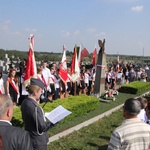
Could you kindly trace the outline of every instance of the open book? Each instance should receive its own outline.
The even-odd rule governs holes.
[[[55,108],[55,109],[48,113],[45,113],[45,117],[51,122],[54,124],[65,118],[67,116],[71,114],[72,112],[69,111],[62,106],[60,104],[59,106]]]

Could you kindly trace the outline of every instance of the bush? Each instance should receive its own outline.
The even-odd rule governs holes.
[[[146,91],[149,91],[150,89],[150,82],[146,82],[134,81],[134,82],[129,83],[131,84],[123,84],[119,90],[120,92],[134,94],[141,94]]]
[[[49,112],[54,109],[58,106],[61,105],[65,108],[72,112],[72,113],[63,120],[60,122],[68,122],[68,121],[73,119],[73,118],[81,116],[97,108],[98,106],[98,99],[92,96],[82,95],[78,96],[69,96],[69,98],[60,99],[56,100],[53,101],[53,103],[47,102],[46,104],[44,103],[40,104],[41,107],[43,107],[44,112]],[[14,115],[12,121],[12,123],[13,125],[23,127],[23,123],[22,116],[21,112],[20,107],[16,107],[14,110]]]

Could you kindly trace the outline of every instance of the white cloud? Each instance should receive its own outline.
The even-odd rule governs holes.
[[[31,28],[33,29],[27,28],[24,30],[27,32],[34,33],[38,30],[35,28]]]
[[[97,36],[95,37],[99,37],[106,38],[107,37],[108,39],[109,35],[107,33],[103,32],[100,33],[95,35]]]
[[[6,20],[0,23],[0,28],[1,32],[8,32],[9,30],[9,26],[11,22],[10,20]]]
[[[0,22],[0,32],[1,34],[10,35],[20,36],[22,34],[18,31],[11,31],[10,25],[11,27],[11,21],[9,20],[4,20],[6,21]]]
[[[70,36],[70,32],[62,30],[61,33],[62,31],[62,36],[65,37],[69,37]]]
[[[88,33],[92,33],[96,32],[96,29],[95,28],[89,28],[86,30]]]
[[[75,35],[79,35],[80,33],[79,29],[78,31],[77,29],[76,32],[75,30],[73,34]]]
[[[130,9],[135,12],[139,12],[143,11],[144,7],[145,6],[135,6]]]

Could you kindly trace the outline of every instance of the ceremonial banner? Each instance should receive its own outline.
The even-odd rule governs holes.
[[[93,52],[92,59],[92,65],[95,66],[96,66],[96,62],[97,54],[97,49],[95,48]]]
[[[89,52],[88,51],[84,46],[82,50],[81,49],[81,54],[80,61],[85,57],[89,55]]]
[[[30,84],[30,78],[36,78],[37,76],[37,71],[35,59],[33,48],[34,46],[34,36],[32,35],[30,35],[29,41],[30,39],[29,47],[28,58],[26,64],[26,66],[24,74],[24,85],[26,86]]]
[[[64,44],[63,49],[63,54],[60,66],[59,75],[63,82],[67,82],[66,81],[68,77],[67,72],[67,68],[66,55],[66,47]]]
[[[77,80],[80,76],[80,70],[78,61],[77,50],[77,45],[75,45],[74,49],[74,53],[72,58],[71,71],[71,78],[73,82],[76,82]]]

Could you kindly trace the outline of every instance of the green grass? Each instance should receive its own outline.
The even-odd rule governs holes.
[[[58,140],[53,142],[48,145],[48,149],[49,149],[56,150],[54,149],[61,150],[102,150],[106,149],[112,132],[116,127],[120,125],[123,119],[121,110],[119,110],[111,115],[100,120],[95,123],[84,128]],[[123,103],[126,99],[137,96],[138,95],[133,94],[121,93],[119,93],[119,95],[114,97],[116,97],[116,101],[112,101],[109,103],[99,102],[98,107],[94,110],[81,116],[73,118],[73,119],[67,122],[63,122],[63,121],[60,122],[55,126],[48,131],[49,137],[50,137],[56,134],[72,127],[92,118],[105,112]],[[14,120],[14,123],[23,128],[23,126],[22,122]]]
[[[132,97],[134,97],[136,96],[132,94],[120,93],[118,94],[120,95],[116,96],[116,101],[112,101],[109,103],[99,102],[99,103],[98,107],[94,110],[86,114],[79,117],[77,117],[70,121],[65,123],[61,123],[61,122],[59,123],[54,127],[48,131],[50,137],[51,136],[52,136],[56,134],[72,127],[85,121],[90,119],[107,111],[123,103],[124,103],[125,100]]]
[[[48,146],[48,149],[59,150],[106,150],[110,139],[110,137],[114,129],[120,125],[124,119],[122,115],[122,109],[121,109],[116,112],[115,112],[108,116],[90,125],[72,133],[60,139],[50,143]],[[85,115],[79,117],[73,118],[75,119],[71,121],[66,124],[59,124],[55,127],[54,128],[49,130],[49,135],[51,136],[64,130],[83,122],[94,117],[107,111],[125,102],[125,100],[129,98],[139,96],[137,95],[123,93],[119,93],[119,95],[115,97],[117,98],[116,101],[111,101],[110,103],[106,103],[100,102],[98,108],[93,111],[92,111]]]
[[[122,109],[121,109],[116,112],[113,113],[109,116],[105,117],[102,119],[90,125],[72,133],[71,134],[60,139],[51,143],[48,145],[48,149],[57,150],[106,150],[107,148],[108,143],[113,130],[118,126],[120,125],[123,120],[122,111]]]

